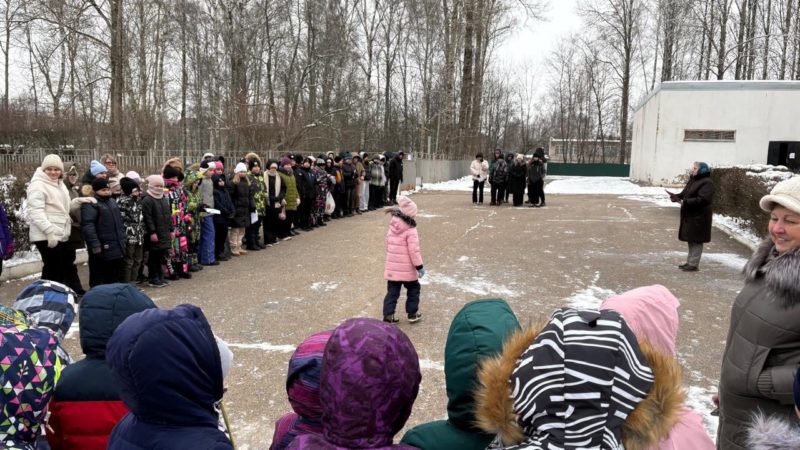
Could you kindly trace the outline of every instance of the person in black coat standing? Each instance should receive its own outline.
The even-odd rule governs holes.
[[[246,250],[242,248],[242,239],[244,236],[244,231],[250,224],[251,213],[256,211],[255,200],[251,188],[251,181],[247,174],[247,166],[243,163],[238,163],[234,170],[234,175],[229,186],[229,190],[234,209],[234,214],[231,220],[231,227],[229,240],[232,256],[239,256],[247,254]]]
[[[681,270],[689,272],[697,271],[703,250],[703,243],[708,243],[711,239],[712,215],[712,207],[714,191],[713,183],[710,177],[710,168],[705,162],[695,162],[692,168],[690,178],[684,189],[679,194],[669,193],[672,201],[681,203],[679,236],[679,240],[688,243],[688,254],[686,263],[678,266]]]
[[[393,157],[389,163],[389,177],[390,188],[389,199],[390,203],[394,205],[397,204],[396,199],[400,185],[403,181],[403,164],[404,152],[400,151]]]
[[[528,165],[527,176],[528,198],[531,207],[545,207],[544,180],[546,173],[544,162],[538,153],[534,153]]]
[[[164,278],[162,265],[171,246],[171,208],[168,200],[164,195],[164,179],[159,175],[152,175],[147,178],[148,185],[147,193],[142,200],[142,209],[144,226],[145,248],[148,252],[148,284],[153,287],[164,287],[168,285]]]
[[[215,209],[218,209],[221,213],[213,215],[215,243],[214,251],[215,253],[215,260],[220,261],[225,261],[231,258],[224,255],[225,243],[228,238],[228,231],[231,220],[234,215],[235,209],[228,190],[227,181],[225,175],[213,175],[212,180],[214,187],[213,193]]]
[[[508,192],[509,190],[513,196],[513,206],[517,207],[522,206],[524,199],[524,194],[526,183],[526,179],[527,171],[523,155],[518,154],[509,168]]]
[[[316,196],[316,178],[311,169],[312,161],[309,157],[305,157],[300,165],[296,169],[296,177],[298,190],[301,200],[298,210],[297,221],[298,226],[304,231],[310,231],[313,225],[311,215]]]
[[[106,284],[122,282],[124,277],[124,261],[126,236],[121,214],[115,200],[111,197],[112,193],[107,180],[98,178],[92,182],[92,188],[95,194],[96,203],[84,203],[81,207],[81,230],[89,252],[90,287]]]

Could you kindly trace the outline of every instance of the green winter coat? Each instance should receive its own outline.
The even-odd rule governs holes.
[[[285,198],[287,211],[294,211],[298,209],[297,201],[299,198],[299,191],[297,190],[296,179],[294,175],[287,174],[282,169],[278,169],[278,173],[282,180],[283,185],[286,186],[286,194]]]
[[[479,364],[482,359],[501,353],[505,339],[521,327],[507,302],[500,299],[485,299],[471,302],[464,306],[451,323],[446,344],[444,368],[448,400],[447,411],[449,420],[435,421],[417,426],[408,431],[400,442],[424,450],[447,450],[451,449],[466,450],[483,450],[490,444],[494,437],[475,428],[474,403],[473,393],[478,385],[477,374]]]

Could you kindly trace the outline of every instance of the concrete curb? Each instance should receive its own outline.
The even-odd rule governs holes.
[[[41,272],[43,264],[40,260],[23,263],[10,267],[3,267],[3,271],[0,277],[0,282],[15,280],[23,278]],[[77,265],[86,263],[88,260],[88,253],[84,250],[77,251],[75,264]]]

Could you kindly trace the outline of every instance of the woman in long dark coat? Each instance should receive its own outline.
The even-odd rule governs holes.
[[[513,206],[517,207],[522,206],[524,199],[524,195],[526,180],[527,169],[522,155],[517,155],[513,163],[509,165],[508,191],[512,194],[513,202]]]
[[[230,222],[231,229],[229,238],[232,256],[240,256],[246,254],[246,250],[242,248],[242,241],[245,229],[250,225],[250,217],[251,213],[256,211],[255,201],[251,187],[251,181],[247,174],[247,168],[244,163],[238,163],[234,171],[234,176],[229,187],[230,195],[234,208],[234,214]]]
[[[697,271],[701,257],[704,243],[710,242],[711,238],[712,214],[712,207],[714,191],[714,186],[710,176],[710,170],[707,164],[703,162],[695,162],[692,169],[690,178],[685,187],[679,194],[669,194],[672,201],[681,203],[679,236],[679,240],[688,243],[688,254],[686,263],[678,266],[681,270],[689,272]]]

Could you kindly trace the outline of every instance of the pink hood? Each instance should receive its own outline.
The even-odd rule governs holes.
[[[660,284],[638,288],[610,298],[603,302],[599,309],[610,309],[620,313],[638,338],[647,341],[657,349],[676,356],[676,343],[679,321],[678,309],[680,302],[668,289]],[[684,406],[679,420],[672,429],[669,437],[661,441],[658,450],[677,450],[682,449],[705,450],[715,450],[715,445],[704,428],[702,418],[698,413]]]

